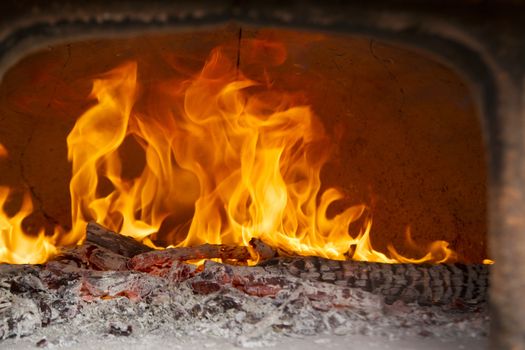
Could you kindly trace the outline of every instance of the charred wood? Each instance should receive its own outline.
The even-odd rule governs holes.
[[[116,254],[130,258],[136,255],[152,251],[154,250],[139,242],[132,238],[113,232],[94,222],[90,222],[87,226],[86,231],[86,238],[85,243],[90,243],[104,248]]]
[[[123,271],[128,270],[127,265],[129,258],[115,253],[112,251],[97,245],[84,242],[84,244],[73,248],[63,249],[57,259],[59,261],[72,261],[77,263],[79,267],[82,266],[87,269],[106,271]]]
[[[337,261],[313,257],[284,258],[279,256],[258,266],[237,266],[207,263],[202,267],[191,272],[180,273],[174,272],[185,268],[186,264],[180,263],[173,265],[142,265],[143,271],[162,276],[177,275],[179,281],[192,278],[191,284],[197,294],[207,294],[215,292],[227,285],[231,286],[250,295],[274,297],[280,290],[288,288],[290,284],[305,281],[316,283],[327,283],[352,289],[357,289],[383,296],[386,304],[392,304],[397,301],[408,303],[416,303],[423,306],[434,305],[445,305],[455,308],[466,308],[487,302],[489,267],[485,265],[446,264],[440,265],[389,264],[351,261]]]
[[[162,250],[155,250],[129,237],[124,236],[111,231],[96,223],[90,222],[87,226],[84,246],[93,246],[98,248],[91,248],[95,254],[95,259],[105,254],[112,258],[110,252],[131,259],[129,263],[131,269],[141,271],[147,270],[154,266],[169,266],[176,261],[182,261],[204,259],[222,259],[223,261],[244,262],[248,260],[264,261],[274,257],[276,253],[275,250],[260,240],[254,238],[250,242],[250,247],[206,244],[194,247],[186,247],[170,248]],[[102,265],[99,260],[94,266]],[[112,267],[107,270],[114,270]]]
[[[252,240],[249,247],[204,244],[196,247],[183,247],[160,250],[152,250],[138,242],[107,230],[97,224],[90,223],[85,244],[68,253],[70,258],[80,261],[88,268],[111,271],[135,270],[167,278],[173,281],[180,282],[193,278],[192,285],[196,293],[205,294],[215,292],[227,284],[250,295],[265,296],[274,296],[289,283],[289,277],[295,277],[301,281],[322,282],[364,291],[383,296],[386,303],[391,304],[398,300],[407,303],[416,303],[420,305],[447,305],[465,307],[481,304],[487,301],[489,265],[443,264],[439,265],[421,264],[391,264],[351,261],[338,261],[314,257],[275,257],[276,251],[259,240]],[[210,278],[209,263],[197,268],[183,261],[216,258],[234,264],[218,264],[225,269],[218,269]],[[250,260],[259,262],[259,266],[253,267],[235,265]]]
[[[347,261],[337,261],[314,257],[305,257],[303,258],[283,258],[273,259],[264,263],[265,269],[270,270],[277,269],[306,280],[326,282],[358,289],[384,296],[386,304],[390,304],[398,300],[408,303],[417,303],[421,305],[452,305],[463,306],[474,305],[486,302],[488,291],[488,285],[489,265],[477,264],[441,264],[437,265],[423,264],[390,264],[369,262]]]
[[[168,268],[175,263],[181,261],[218,258],[228,260],[246,261],[252,257],[246,247],[239,246],[235,247],[231,246],[205,244],[195,247],[188,247],[170,248],[163,250],[154,251],[138,255],[130,259],[128,266],[133,270],[147,272],[154,268]]]
[[[223,261],[240,262],[245,262],[249,260],[262,261],[275,257],[275,251],[263,242],[253,238],[250,242],[251,247],[205,244],[194,247],[182,247],[153,251],[137,255],[130,259],[128,265],[132,270],[141,271],[148,271],[154,268],[170,267],[174,262],[183,261],[205,259],[222,259]]]

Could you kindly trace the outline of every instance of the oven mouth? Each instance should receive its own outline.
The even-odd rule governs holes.
[[[376,54],[377,64],[381,65],[385,72],[391,69],[392,49],[406,50],[419,58],[440,66],[454,77],[450,80],[461,85],[466,99],[460,108],[469,107],[471,115],[466,126],[477,130],[463,140],[466,144],[470,139],[477,161],[474,172],[483,173],[475,182],[481,187],[470,192],[468,196],[479,199],[473,207],[477,210],[484,211],[481,217],[471,211],[474,220],[455,217],[449,221],[444,217],[439,216],[438,223],[453,226],[456,232],[463,229],[476,231],[480,239],[476,240],[470,234],[444,238],[456,255],[457,264],[431,265],[432,271],[446,271],[446,278],[458,279],[461,274],[466,284],[474,281],[476,293],[483,289],[482,295],[487,294],[489,269],[492,281],[503,278],[502,271],[509,271],[509,262],[516,245],[508,246],[513,236],[517,244],[520,239],[515,227],[507,220],[510,214],[503,209],[516,201],[503,193],[510,181],[513,165],[505,161],[512,153],[509,146],[519,132],[510,133],[519,124],[511,117],[513,102],[521,89],[507,77],[513,76],[519,66],[514,64],[508,53],[520,55],[520,49],[500,50],[503,46],[502,42],[516,35],[515,16],[507,17],[512,24],[491,36],[484,36],[481,27],[471,28],[466,24],[478,22],[485,17],[476,15],[469,19],[460,14],[454,14],[449,20],[422,7],[414,8],[407,4],[397,6],[393,11],[351,5],[338,8],[309,4],[301,11],[292,6],[277,10],[271,6],[267,8],[243,4],[237,4],[225,6],[219,4],[213,9],[200,5],[163,6],[163,14],[159,15],[158,8],[129,12],[136,4],[124,9],[111,5],[105,10],[97,6],[79,6],[73,15],[65,10],[51,14],[45,9],[35,7],[31,15],[20,21],[18,15],[26,10],[15,9],[9,26],[3,26],[0,48],[0,69],[3,73],[3,84],[23,62],[42,53],[44,46],[55,53],[60,60],[67,56],[67,45],[74,47],[89,42],[138,40],[145,37],[176,36],[183,35],[189,31],[198,32],[214,31],[218,28],[228,27],[234,32],[240,27],[247,32],[269,30],[318,34],[333,38],[338,37],[367,41],[370,54]],[[10,171],[29,172],[29,177],[24,179],[12,174],[2,178],[3,185],[12,189],[3,206],[7,216],[13,216],[24,207],[23,203],[31,202],[37,213],[23,220],[22,231],[32,240],[39,237],[52,238],[56,226],[62,230],[60,236],[65,238],[73,225],[69,213],[71,202],[70,195],[63,184],[61,194],[55,193],[55,197],[44,196],[46,204],[42,206],[39,196],[43,191],[34,186],[39,158],[34,153],[31,166],[18,159]],[[491,341],[495,344],[509,344],[516,341],[515,332],[520,323],[519,319],[509,307],[509,300],[517,299],[513,286],[505,289],[500,282],[499,286],[491,287],[492,308],[493,312]],[[324,265],[324,260],[313,257],[304,257],[298,262],[287,262],[289,268],[303,281],[334,283],[333,276],[338,276],[340,270],[359,272],[361,267],[367,269],[376,263],[345,261],[332,271]],[[217,293],[222,295],[217,301],[231,292],[228,288],[203,280],[214,273],[221,276],[221,267],[210,261],[203,263],[197,259],[192,259],[193,267],[188,270],[184,264],[180,265],[182,270],[172,269],[177,276],[188,276],[194,268],[203,275],[194,280],[184,282],[193,294],[209,297]],[[407,242],[413,241],[418,249],[423,245],[428,253],[432,241],[444,239],[441,233],[435,236],[427,231],[421,231],[411,225],[403,224],[397,234],[387,232],[396,252],[405,257],[417,258],[423,255],[417,250],[411,250]],[[67,270],[77,263],[83,268],[87,267],[82,259],[87,258],[88,269],[105,270],[104,264],[97,267],[97,259],[102,257],[102,262],[106,262],[102,248],[87,247],[91,243],[85,240],[79,252],[71,245],[75,258],[63,266],[64,260],[52,258],[43,269],[37,264],[29,267],[32,276],[40,277],[49,273],[45,269]],[[380,238],[377,215],[378,205],[384,198],[370,195],[358,203],[338,203],[330,206],[326,217],[332,217],[349,205],[366,203],[366,208],[373,213],[373,224],[370,233],[373,249],[391,258],[392,251],[388,249],[389,242]],[[389,265],[389,272],[374,272],[374,267],[369,270],[375,277],[371,283],[356,280],[352,283],[362,283],[358,289],[377,291],[376,287],[385,283],[384,277],[392,272],[403,274],[408,270],[425,275],[427,265],[398,263]],[[18,274],[27,267],[2,264],[1,268],[11,291],[28,298],[34,281],[20,280]],[[183,240],[184,235],[174,239],[174,228],[180,223],[170,218],[162,228],[163,234],[152,237],[150,247],[139,254],[149,254],[151,246],[166,247]],[[280,265],[272,257],[264,263],[257,261],[262,255],[254,245],[258,243],[244,241],[241,245],[226,245],[227,250],[232,247],[245,247],[251,263],[247,260],[242,264],[257,264],[268,272],[268,266]],[[112,293],[93,294],[88,284],[82,284],[83,296],[89,298],[95,296],[96,302],[123,297],[133,301],[135,295],[128,290]],[[467,305],[466,312],[476,311],[483,325],[475,336],[482,340],[486,335],[486,299],[482,297],[481,304]],[[25,147],[2,144],[0,151],[0,167],[11,167],[4,164],[20,150],[25,154]],[[88,236],[91,229],[109,235],[122,231],[122,223],[113,226],[104,222],[102,226],[92,222],[87,228]],[[109,334],[118,336],[134,334],[135,328],[119,322],[110,324]],[[120,153],[129,153],[136,157],[142,150],[139,143],[128,136]],[[89,94],[94,79],[123,66],[115,62],[92,76],[90,81],[84,84],[84,93]],[[494,6],[493,19],[496,23],[513,6]],[[214,313],[208,305],[199,311],[196,306],[191,311],[201,319]],[[491,242],[491,255],[499,263],[489,268],[479,263],[492,263],[487,257],[487,239]],[[128,260],[118,257],[112,269],[119,267],[129,270]],[[83,107],[78,109],[77,118],[97,101],[85,99]],[[408,311],[422,318],[427,306],[422,298],[421,308]],[[321,170],[321,176],[332,180],[336,177],[332,167],[331,171]],[[468,192],[466,187],[442,188],[446,192]],[[243,283],[235,285],[236,290],[244,293],[252,287]],[[74,125],[72,119],[68,126],[63,128],[60,135],[66,137]],[[353,146],[357,152],[364,147],[362,140],[355,138]],[[320,277],[313,267],[326,269],[328,276]],[[448,203],[449,207],[460,208],[462,199]],[[395,298],[388,301],[395,308],[404,304]],[[223,262],[233,263],[232,268],[235,272],[238,261],[223,259]],[[38,142],[30,140],[28,149],[37,148]],[[76,241],[64,239],[60,249]],[[277,280],[264,280],[263,284],[274,286]],[[66,171],[64,164],[71,166],[67,161],[58,167],[58,171]],[[67,158],[67,149],[62,145],[59,151]],[[273,329],[287,330],[287,326],[282,324]],[[66,208],[67,215],[60,217],[61,208]],[[148,270],[147,274],[162,273],[155,264],[156,273]],[[469,292],[465,288],[460,297],[465,298]],[[392,84],[384,89],[394,91],[396,87]],[[59,278],[50,284],[58,286],[61,282]],[[57,204],[58,211],[47,210]],[[388,219],[384,219],[383,229],[388,226]],[[454,308],[466,306],[460,301]],[[16,333],[3,332],[5,336],[12,336]],[[99,271],[101,276],[110,276],[104,271]],[[504,232],[496,237],[491,232]],[[287,255],[282,250],[276,249],[279,254]],[[258,284],[255,289],[260,292],[262,287]],[[86,223],[94,216],[86,216]],[[194,213],[190,210],[187,214],[188,218]],[[22,331],[25,336],[34,333]],[[45,316],[45,306],[40,313]],[[513,333],[508,339],[503,335]],[[426,206],[434,200],[426,200]],[[41,123],[38,127],[49,128]],[[360,191],[353,189],[352,195]],[[502,91],[508,91],[503,98]],[[462,162],[460,168],[468,165]],[[42,324],[49,322],[42,318]],[[326,120],[321,116],[321,124]],[[107,189],[98,189],[102,193]],[[39,344],[45,344],[44,338]],[[475,230],[477,224],[481,229]],[[437,259],[431,263],[441,262]]]

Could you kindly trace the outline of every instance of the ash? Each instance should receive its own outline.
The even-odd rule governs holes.
[[[0,265],[0,347],[30,342],[33,347],[78,348],[88,339],[135,341],[142,339],[177,339],[182,342],[211,337],[231,346],[244,347],[268,347],[279,343],[290,337],[303,339],[312,336],[341,336],[378,337],[387,342],[410,338],[455,340],[469,338],[480,339],[486,338],[488,326],[487,308],[485,304],[474,307],[442,306],[422,306],[398,301],[388,306],[381,296],[339,285],[316,281],[307,281],[290,275],[282,276],[287,281],[271,296],[256,296],[238,288],[233,283],[219,283],[227,266],[211,262],[206,263],[206,274],[190,275],[195,268],[188,265],[182,271],[180,267],[167,277],[132,271],[93,271],[54,261],[44,266]],[[189,271],[189,278],[180,277]]]

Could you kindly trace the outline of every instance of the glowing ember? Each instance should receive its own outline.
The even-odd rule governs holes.
[[[370,242],[371,214],[365,205],[352,206],[332,217],[326,214],[331,204],[343,198],[344,194],[334,188],[321,191],[320,171],[330,156],[331,145],[322,125],[310,107],[293,94],[277,90],[264,82],[252,80],[241,73],[220,48],[214,49],[200,73],[188,81],[166,81],[151,88],[147,103],[137,104],[138,99],[144,95],[136,62],[128,62],[94,80],[91,96],[98,102],[79,118],[67,139],[68,157],[72,164],[71,195],[73,231],[61,237],[60,244],[74,244],[82,240],[87,222],[92,220],[154,247],[153,238],[165,220],[188,208],[194,209],[193,219],[185,225],[179,225],[170,236],[172,246],[190,246],[205,243],[236,245],[247,245],[251,238],[257,238],[285,252],[339,259],[387,262],[445,262],[456,258],[445,241],[436,241],[416,259],[404,257],[390,247],[391,257],[374,250]],[[56,232],[52,239],[42,233],[33,238],[21,232],[21,220],[33,210],[28,196],[19,213],[10,218],[1,212],[0,261],[15,263],[41,263],[55,252]],[[127,137],[133,137],[144,150],[145,165],[141,173],[129,179],[122,175],[123,163],[118,151]],[[281,64],[286,58],[285,48],[275,43],[253,42],[254,52],[271,52],[271,64]],[[5,202],[9,190],[0,191],[0,205]],[[408,243],[420,250],[411,238],[407,235]],[[2,146],[0,156],[7,153]],[[101,190],[101,184],[110,189]]]

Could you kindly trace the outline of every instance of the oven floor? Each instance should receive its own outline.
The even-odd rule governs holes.
[[[46,348],[87,350],[92,349],[206,349],[253,348],[276,349],[351,349],[354,344],[356,349],[478,349],[486,346],[489,321],[487,307],[484,303],[476,306],[424,306],[398,301],[387,305],[381,296],[343,286],[294,278],[273,297],[252,296],[231,285],[224,285],[219,290],[203,294],[196,292],[190,280],[175,283],[161,277],[135,272],[68,271],[63,265],[58,270],[48,267],[15,265],[0,268],[0,340],[0,349],[23,349]],[[212,271],[218,276],[223,266],[215,263]],[[127,297],[121,294],[120,290],[128,291]],[[106,290],[107,294],[99,295],[99,290]]]
[[[396,350],[417,350],[421,349],[430,350],[447,349],[476,350],[488,348],[487,337],[447,340],[433,338],[415,337],[405,337],[401,339],[389,339],[384,337],[355,335],[345,336],[328,335],[299,338],[283,338],[276,342],[252,343],[244,348],[278,350],[312,350],[323,349]],[[39,348],[89,350],[110,349],[114,350],[171,349],[175,350],[200,349],[241,349],[223,339],[207,338],[189,340],[173,337],[149,335],[141,337],[124,337],[106,336],[95,339],[91,336],[83,336],[72,339],[50,340],[36,336],[19,339],[10,339],[2,343],[2,348],[14,350],[22,350]]]

